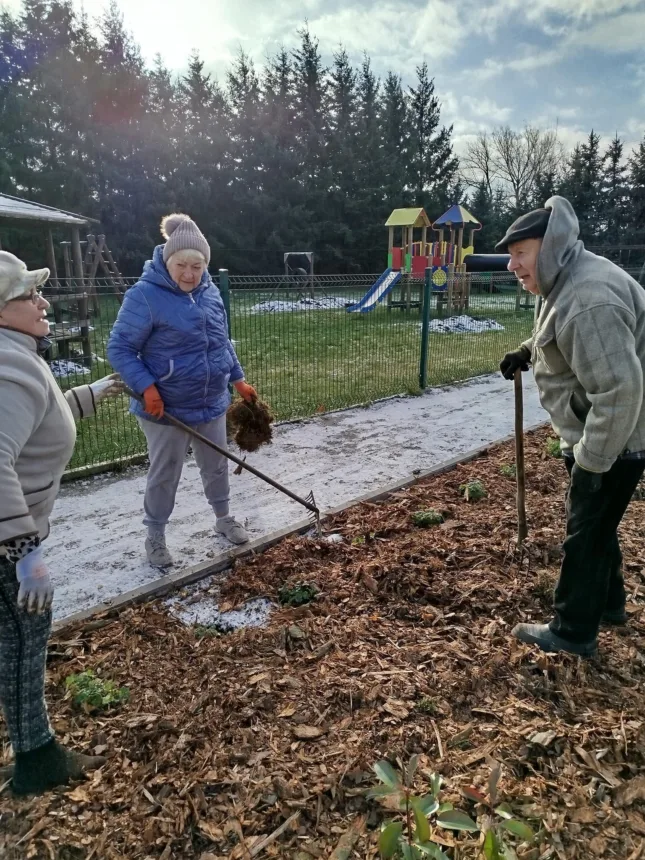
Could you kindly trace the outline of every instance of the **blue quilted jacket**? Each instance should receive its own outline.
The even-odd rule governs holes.
[[[110,363],[132,390],[139,394],[152,384],[156,385],[169,413],[191,426],[215,419],[224,413],[231,402],[227,384],[245,378],[228,335],[226,313],[220,293],[206,270],[198,287],[190,293],[182,292],[170,277],[162,256],[164,245],[155,247],[153,260],[146,262],[140,281],[127,291],[109,339],[107,353]],[[133,398],[130,411],[149,420],[156,420],[145,413],[141,404]]]

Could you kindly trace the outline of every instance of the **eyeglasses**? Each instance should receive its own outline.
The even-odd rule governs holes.
[[[43,297],[43,293],[39,291],[35,290],[31,290],[30,292],[16,297],[13,299],[16,301],[30,301],[36,306]]]

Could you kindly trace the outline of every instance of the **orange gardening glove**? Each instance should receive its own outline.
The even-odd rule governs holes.
[[[164,414],[164,404],[156,386],[153,384],[146,388],[143,393],[144,403],[144,408],[147,413],[157,418],[162,418]]]
[[[242,380],[233,383],[233,385],[243,399],[248,402],[253,402],[259,398],[254,387]]]

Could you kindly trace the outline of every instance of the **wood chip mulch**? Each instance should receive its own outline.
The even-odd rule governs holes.
[[[63,631],[50,644],[47,693],[53,725],[64,744],[108,756],[108,764],[85,781],[38,798],[17,801],[6,788],[0,798],[0,857],[81,860],[284,857],[299,860],[335,857],[376,858],[379,825],[390,813],[364,793],[376,781],[370,767],[381,757],[406,762],[412,753],[420,754],[420,790],[426,773],[440,772],[446,782],[443,797],[476,818],[481,810],[460,794],[464,786],[484,787],[496,763],[501,763],[500,796],[544,834],[541,843],[518,855],[523,858],[645,858],[645,532],[645,502],[633,501],[621,530],[631,621],[626,629],[602,631],[599,658],[588,661],[542,654],[517,643],[509,633],[518,620],[548,620],[563,531],[565,466],[545,452],[546,429],[526,437],[527,497],[530,537],[522,552],[515,547],[515,483],[499,469],[513,461],[513,446],[503,444],[477,460],[376,503],[358,506],[324,524],[346,538],[338,545],[296,536],[236,565],[223,589],[229,607],[261,594],[275,599],[281,587],[307,582],[320,589],[313,604],[275,611],[268,627],[200,638],[170,615],[159,601]],[[105,713],[85,713],[73,705],[64,685],[65,676],[88,669],[131,689],[130,702]],[[481,856],[477,836],[439,831],[448,856],[462,860]],[[428,528],[414,526],[411,514],[429,507],[443,513],[445,523]],[[459,487],[470,480],[481,480],[488,494],[481,502],[465,501]]]

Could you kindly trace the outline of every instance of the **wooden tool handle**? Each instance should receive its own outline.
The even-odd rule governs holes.
[[[523,399],[522,370],[516,369],[514,377],[515,411],[515,442],[516,464],[518,534],[518,546],[521,546],[528,535],[525,500],[526,489],[525,472],[523,422]]]

